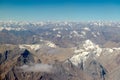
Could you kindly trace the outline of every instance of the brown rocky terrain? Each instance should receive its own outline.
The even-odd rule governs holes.
[[[109,23],[109,25],[105,23],[101,25],[95,22],[83,23],[68,22],[67,24],[61,23],[52,23],[48,22],[43,25],[39,24],[33,24],[31,23],[22,25],[11,23],[2,23],[1,21],[0,26],[0,80],[119,80],[120,78],[120,46],[120,28],[118,23]]]

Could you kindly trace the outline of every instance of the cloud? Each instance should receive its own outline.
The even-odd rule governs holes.
[[[30,65],[24,65],[19,68],[26,72],[46,72],[50,73],[53,72],[53,66],[48,64],[34,64]]]

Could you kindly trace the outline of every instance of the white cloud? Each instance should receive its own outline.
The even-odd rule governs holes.
[[[53,66],[48,64],[34,64],[30,65],[24,65],[19,68],[26,72],[46,72],[50,73],[53,72]]]

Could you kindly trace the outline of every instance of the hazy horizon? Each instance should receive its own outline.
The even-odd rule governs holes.
[[[0,3],[0,21],[10,21],[8,20],[17,21],[51,21],[100,21],[120,21],[120,15],[119,17],[120,11],[120,1],[118,0],[1,0]]]

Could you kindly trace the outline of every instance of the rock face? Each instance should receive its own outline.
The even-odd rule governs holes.
[[[97,22],[81,23],[70,22],[66,23],[53,23],[49,22],[43,23],[21,23],[23,24],[17,23],[2,23],[1,21],[0,26],[0,76],[0,80],[118,80],[120,79],[119,74],[120,76],[120,36],[120,30],[119,23],[101,23]],[[8,25],[8,27],[7,27],[3,25]]]
[[[31,63],[32,63],[36,62],[34,61],[34,57],[32,55],[29,51],[25,49],[23,53],[22,53],[18,59],[17,62],[18,60],[17,64],[18,62],[18,65],[22,65],[26,64],[27,65]]]

